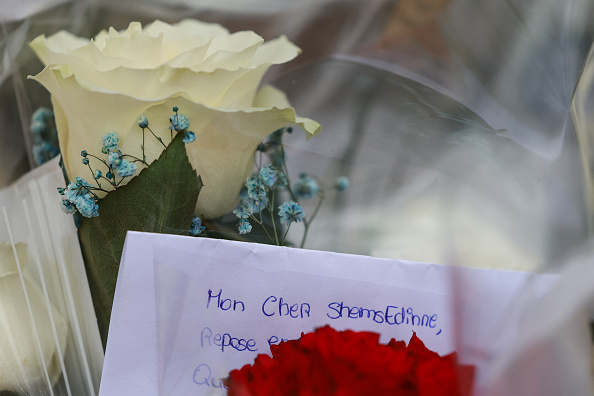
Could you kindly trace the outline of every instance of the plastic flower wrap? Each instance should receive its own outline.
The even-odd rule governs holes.
[[[312,333],[305,334],[298,340],[292,340],[271,346],[272,357],[260,353],[253,364],[231,372],[227,382],[228,394],[232,396],[245,396],[250,395],[269,396],[317,394],[322,395],[363,395],[367,394],[382,395],[392,394],[403,395],[452,396],[469,394],[473,371],[472,366],[458,366],[456,353],[442,357],[426,348],[414,332],[407,347],[404,341],[391,340],[387,345],[379,344],[379,334],[371,332],[337,331],[326,325]]]
[[[27,255],[27,248],[25,244],[20,243],[16,245],[18,264],[14,257],[11,244],[3,241],[0,245],[0,324],[0,390],[18,391],[24,389],[36,389],[48,380],[52,385],[56,383],[62,372],[58,355],[63,354],[66,345],[67,329],[66,321],[55,308],[51,306],[57,336],[62,349],[59,351],[53,335],[51,321],[46,306],[41,289],[29,276],[26,271]],[[23,291],[19,273],[17,265],[21,267],[24,283],[28,291],[28,300]],[[37,333],[31,328],[31,320],[28,311],[35,318]],[[44,361],[40,361],[40,354]]]
[[[72,217],[64,215],[59,208],[59,196],[55,191],[55,185],[64,181],[63,171],[55,158],[28,173],[10,186],[0,189],[0,394],[10,394],[43,396],[48,395],[72,395],[89,396],[97,394],[102,371],[104,355],[86,274]]]
[[[195,212],[207,218],[217,217],[233,209],[239,192],[253,166],[253,155],[260,141],[276,129],[297,123],[311,135],[322,129],[316,122],[296,116],[282,92],[270,86],[258,87],[265,72],[272,65],[287,62],[298,55],[299,49],[284,37],[265,43],[259,35],[248,31],[231,33],[219,25],[186,20],[174,25],[156,21],[143,28],[136,22],[131,23],[126,31],[119,32],[112,28],[101,32],[92,40],[80,38],[63,31],[47,38],[42,35],[33,40],[31,46],[46,66],[44,70],[33,78],[43,84],[51,93],[61,150],[69,178],[88,177],[88,168],[80,162],[81,150],[98,153],[101,149],[101,137],[108,132],[119,132],[122,151],[140,156],[142,139],[138,131],[138,116],[150,121],[150,126],[159,136],[168,138],[171,108],[178,106],[191,121],[196,140],[186,148],[189,159],[204,183]],[[164,148],[155,140],[144,142],[144,154],[152,161]]]

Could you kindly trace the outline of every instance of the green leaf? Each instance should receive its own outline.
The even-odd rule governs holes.
[[[79,230],[80,241],[102,340],[105,346],[120,260],[127,230],[184,235],[188,234],[202,182],[188,161],[183,141],[183,133],[179,133],[156,161],[125,185],[110,193],[99,201],[99,217],[85,218]]]

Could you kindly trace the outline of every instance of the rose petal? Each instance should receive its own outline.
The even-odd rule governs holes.
[[[46,75],[57,71],[65,77],[74,76],[78,84],[93,92],[114,93],[119,93],[137,98],[141,100],[160,100],[174,95],[183,93],[194,101],[214,107],[227,105],[222,101],[226,94],[239,79],[240,83],[238,91],[245,91],[247,87],[241,83],[251,78],[257,79],[266,71],[261,69],[251,70],[243,69],[238,72],[231,72],[223,70],[217,70],[211,73],[195,73],[188,69],[176,69],[166,66],[155,69],[146,69],[142,70],[122,68],[117,68],[107,72],[100,72],[92,70],[87,70],[82,74],[74,74],[70,67],[64,66],[49,66],[34,78],[40,81],[47,79]],[[248,101],[252,98],[254,93],[246,92],[245,98],[241,103]],[[245,80],[240,80],[246,74]],[[257,84],[252,83],[249,87]]]
[[[272,64],[263,64],[256,68],[231,71],[219,69],[209,73],[195,73],[191,70],[164,66],[154,69],[132,69],[120,67],[106,72],[85,68],[83,61],[71,61],[75,68],[84,68],[83,72],[76,74],[71,67],[57,66],[50,66],[49,70],[58,70],[65,76],[74,75],[79,84],[91,91],[110,93],[120,93],[141,99],[152,100],[158,100],[178,94],[183,93],[193,100],[214,107],[243,107],[250,106],[255,97],[256,89],[263,75]],[[44,78],[43,74],[49,72],[48,67],[34,78],[40,81]]]
[[[144,64],[143,68],[153,68],[159,66],[166,60],[161,49],[163,46],[163,39],[161,36],[153,37],[143,34],[140,25],[131,24],[126,32],[105,39],[105,45],[101,52],[105,56],[113,58],[121,59],[121,66],[128,67],[137,67],[138,64]],[[79,70],[74,71],[79,73]]]
[[[31,47],[46,64],[67,64],[80,83],[94,90],[106,92],[118,92],[144,99],[161,99],[184,91],[194,101],[203,103],[209,106],[236,107],[250,106],[262,76],[271,65],[286,62],[297,56],[300,50],[284,37],[260,45],[262,38],[253,32],[240,32],[222,37],[218,29],[198,24],[205,30],[213,30],[212,42],[208,37],[200,36],[193,39],[194,47],[183,52],[163,63],[169,55],[164,55],[163,50],[176,46],[163,38],[164,32],[155,37],[142,35],[139,23],[132,23],[125,32],[120,33],[112,29],[97,36],[95,42],[86,42],[64,31],[47,38],[40,36],[31,42]],[[193,25],[196,23],[186,21],[182,26]],[[149,29],[158,31],[152,24]],[[156,26],[164,28],[162,22]],[[173,30],[160,29],[169,32]]]
[[[280,64],[288,62],[298,56],[301,51],[299,47],[290,42],[284,35],[276,39],[263,43],[259,48],[252,61],[254,65],[273,64]]]
[[[45,35],[39,35],[31,44],[33,48],[37,42],[41,42],[44,44],[37,49],[34,49],[41,60],[44,64],[48,64],[52,61],[47,57],[51,54],[68,54],[69,50],[78,48],[86,45],[89,41],[74,35],[72,33],[65,31],[61,31],[51,36],[51,39],[46,39]]]
[[[198,47],[202,47],[206,43],[205,52],[208,47],[213,37],[228,34],[228,30],[217,24],[206,23],[194,20],[184,20],[174,25],[170,25],[161,21],[157,20],[145,27],[144,32],[148,35],[155,37],[161,35],[163,38],[163,46],[162,51],[168,61],[170,61],[186,52],[193,51]],[[198,64],[204,57],[200,61],[196,59],[195,61],[185,65],[185,67],[190,67]]]
[[[229,34],[229,31],[221,25],[214,23],[208,23],[192,19],[186,19],[174,24],[170,24],[157,20],[146,26],[144,30],[147,34],[154,36],[161,34],[162,33],[168,44],[185,40],[192,41],[193,37],[212,37]]]
[[[270,85],[264,85],[258,92],[255,98],[253,106],[261,108],[275,107],[280,108],[290,108],[291,106],[284,92]],[[304,130],[308,132],[307,138],[310,138],[321,132],[322,126],[314,120],[308,118],[296,116],[295,119],[295,123],[301,126]]]
[[[217,69],[220,69],[232,71],[241,68],[253,68],[253,59],[260,46],[264,41],[260,36],[252,32],[239,32],[232,35],[214,37],[210,46],[206,54],[206,59],[202,63],[189,67],[196,72],[211,72]]]

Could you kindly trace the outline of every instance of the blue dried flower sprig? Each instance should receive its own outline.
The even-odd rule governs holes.
[[[233,212],[240,221],[237,225],[239,234],[249,234],[252,230],[252,222],[257,224],[262,228],[272,244],[284,245],[289,229],[293,223],[304,223],[304,232],[300,247],[304,246],[311,223],[316,216],[325,197],[322,189],[314,178],[303,173],[293,185],[290,181],[282,138],[284,133],[291,133],[293,129],[289,127],[280,129],[271,134],[266,141],[258,145],[259,160],[256,173],[247,179],[246,183],[239,196],[240,202]],[[318,201],[312,214],[308,219],[303,208],[299,203],[300,200],[309,200],[317,197]],[[339,191],[345,191],[349,184],[348,178],[341,176],[335,181],[335,188]],[[280,238],[276,225],[275,216],[277,216],[280,223],[287,227]],[[275,203],[281,194],[290,198],[275,209]],[[268,229],[264,220],[265,215],[270,217],[272,230]],[[263,165],[262,159],[265,152],[268,156],[271,162]]]
[[[149,121],[146,116],[142,115],[137,118],[137,124],[142,130],[142,147],[143,159],[124,153],[120,150],[120,135],[114,132],[103,135],[101,152],[106,155],[105,159],[95,156],[85,150],[81,151],[82,163],[88,167],[96,186],[92,185],[83,178],[77,177],[75,181],[70,182],[66,188],[58,188],[59,193],[64,196],[60,204],[61,208],[65,213],[74,214],[78,212],[84,217],[95,217],[99,215],[98,197],[97,192],[108,193],[118,188],[126,178],[134,176],[138,169],[137,162],[144,166],[148,166],[145,154],[145,130],[147,130],[166,148],[165,142],[149,128]],[[173,107],[174,114],[170,118],[171,139],[173,140],[173,131],[184,133],[184,143],[189,143],[195,140],[195,133],[188,130],[190,124],[189,117],[178,113],[179,108]],[[199,218],[193,218],[191,233],[200,234],[204,229]],[[92,168],[89,158],[93,158],[95,162],[105,167],[105,171]]]
[[[83,217],[94,217],[98,216],[97,196],[94,191],[98,190],[95,187],[82,178],[77,177],[76,180],[69,183],[66,189],[62,188],[58,188],[59,193],[64,197],[61,202],[60,206],[63,211],[68,214],[73,214],[78,211]]]
[[[294,183],[293,188],[294,193],[297,197],[305,199],[312,199],[318,194],[320,190],[316,181],[316,180],[304,173],[303,172],[300,176],[298,181]]]
[[[202,225],[202,220],[199,216],[194,216],[191,225],[189,234],[191,235],[189,236],[197,236],[201,234],[206,228],[206,227]]]
[[[33,114],[29,128],[33,138],[32,152],[34,161],[37,165],[41,165],[59,154],[59,149],[57,143],[57,131],[55,125],[54,114],[50,109],[43,107],[39,107]]]
[[[279,213],[281,223],[285,224],[289,224],[295,222],[300,222],[304,220],[305,214],[301,206],[297,204],[297,203],[293,201],[285,202],[279,207]]]
[[[188,129],[190,125],[189,117],[182,114],[178,114],[178,107],[174,107],[173,110],[175,114],[170,117],[170,128],[172,134],[175,129],[175,131],[184,133],[184,137],[183,142],[186,143],[190,143],[194,141],[196,137],[195,133]]]

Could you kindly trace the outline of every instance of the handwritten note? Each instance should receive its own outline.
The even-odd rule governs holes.
[[[146,395],[220,395],[225,394],[223,380],[231,370],[252,362],[258,353],[269,353],[269,346],[285,340],[299,338],[300,334],[329,323],[336,329],[368,330],[380,333],[383,343],[393,338],[409,341],[413,331],[432,349],[443,354],[457,350],[465,363],[481,365],[498,344],[505,341],[506,332],[497,331],[497,327],[505,318],[513,330],[513,296],[529,283],[544,292],[553,280],[552,276],[533,277],[526,273],[452,268],[433,264],[403,262],[358,256],[275,247],[218,240],[137,233],[128,233],[116,293],[100,394],[117,394],[125,391]]]

